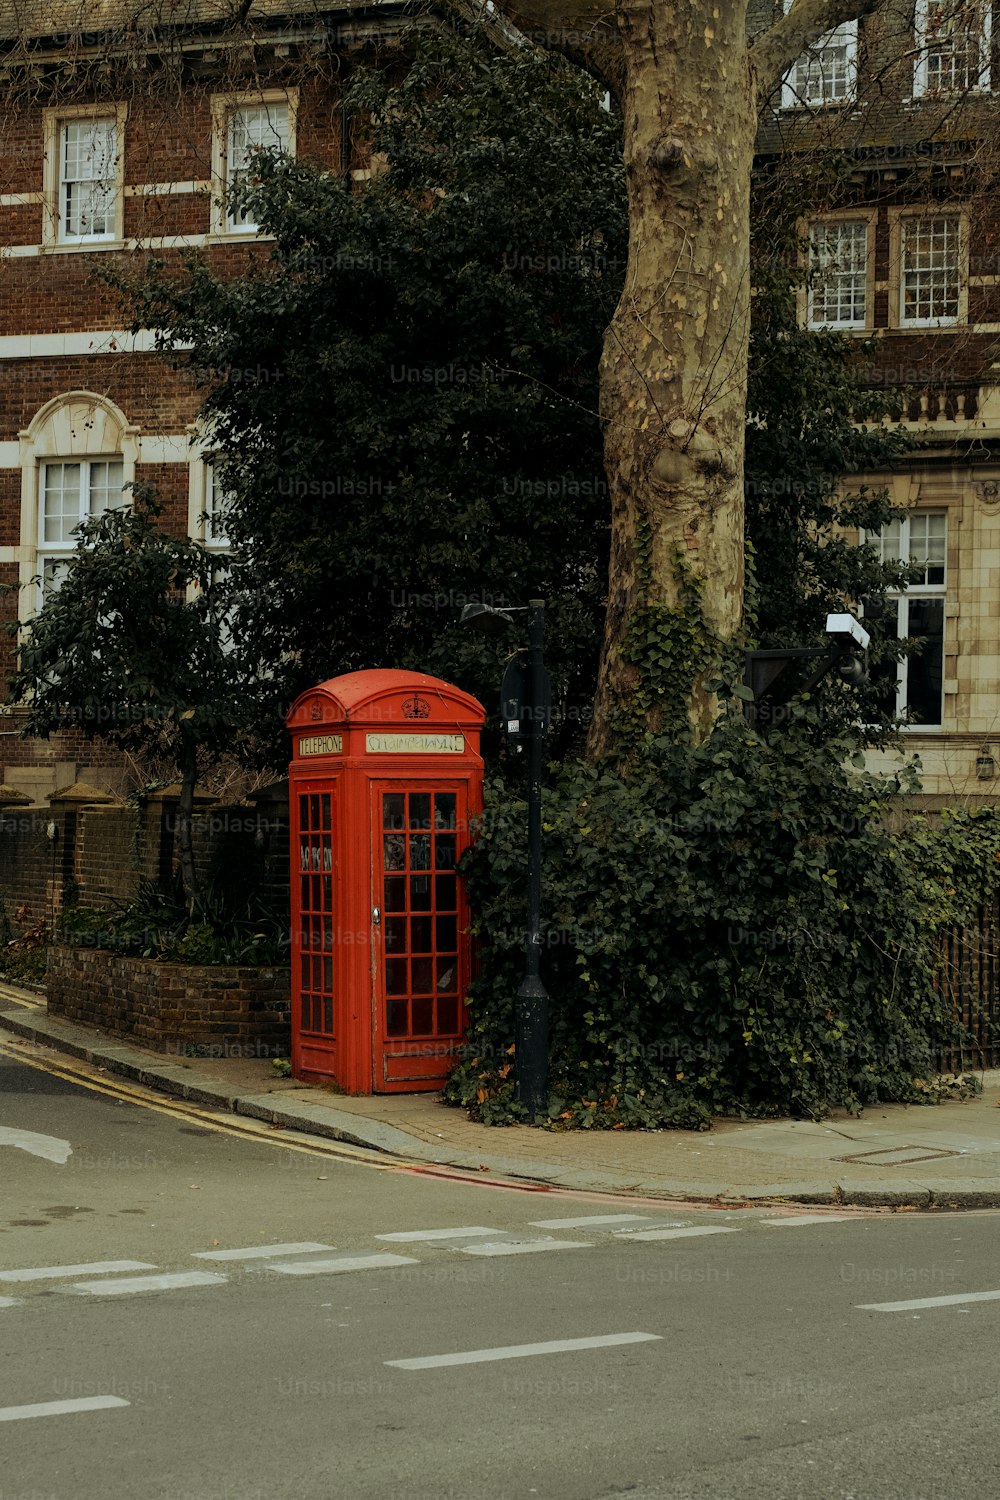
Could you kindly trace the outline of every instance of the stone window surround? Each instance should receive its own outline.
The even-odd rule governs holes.
[[[843,23],[818,39],[807,52],[820,53],[824,45],[835,32],[849,28],[847,43],[847,65],[850,75],[850,83],[846,95],[828,97],[821,95],[812,98],[804,97],[794,85],[794,74],[798,63],[794,64],[783,80],[781,92],[781,107],[785,110],[805,110],[850,105],[856,97],[857,83],[859,22],[855,19]],[[781,0],[782,13],[787,13],[793,0]]]
[[[915,51],[912,96],[916,100],[927,98],[938,99],[945,97],[945,91],[928,90],[926,79],[927,71],[927,58],[930,47],[927,38],[928,12],[941,0],[916,0],[914,16],[914,47]],[[984,41],[986,56],[985,78],[978,84],[963,92],[982,94],[992,92],[992,20],[993,0],[967,0],[967,3],[980,6],[983,12],[984,32]]]
[[[210,101],[212,122],[211,235],[229,240],[252,240],[262,237],[258,229],[234,228],[229,225],[223,199],[227,184],[228,142],[228,122],[233,111],[243,107],[273,104],[286,106],[288,113],[288,130],[286,150],[290,156],[295,157],[299,92],[296,88],[221,93],[212,95]]]
[[[924,334],[968,326],[969,258],[969,218],[967,209],[958,205],[926,202],[922,204],[888,208],[889,244],[888,307],[888,328],[895,335]],[[902,278],[901,274],[902,222],[907,219],[934,218],[956,218],[959,228],[959,289],[958,312],[955,321],[906,322],[902,321]]]
[[[121,247],[124,234],[124,151],[127,105],[123,103],[104,102],[93,104],[47,108],[42,111],[43,128],[42,249],[55,251]],[[110,235],[65,239],[60,237],[60,174],[62,126],[80,119],[114,118],[116,133],[115,185],[114,204],[115,232]]]
[[[874,304],[877,287],[875,274],[876,262],[875,238],[878,224],[878,208],[861,207],[856,210],[845,209],[827,213],[818,213],[798,222],[798,235],[804,246],[800,263],[804,270],[808,270],[808,245],[810,229],[814,224],[867,221],[865,316],[865,325],[857,327],[813,324],[809,320],[809,294],[807,285],[799,287],[796,294],[798,324],[804,328],[815,329],[829,327],[846,335],[867,336],[874,331]]]

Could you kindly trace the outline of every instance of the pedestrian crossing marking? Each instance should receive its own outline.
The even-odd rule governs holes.
[[[583,1229],[632,1223],[643,1223],[648,1224],[652,1222],[648,1215],[632,1214],[612,1214],[559,1218],[531,1221],[532,1227],[557,1230],[578,1228]]]
[[[51,1279],[131,1271],[156,1270],[155,1264],[128,1260],[119,1260],[59,1266],[50,1266],[0,1271],[0,1281],[13,1282],[22,1282],[45,1279]]]
[[[951,1294],[925,1298],[875,1304],[860,1304],[855,1306],[860,1310],[868,1310],[884,1312],[899,1312],[958,1305],[964,1303],[1000,1300],[1000,1290]]]
[[[802,1225],[809,1226],[823,1223],[840,1222],[849,1222],[852,1216],[836,1214],[804,1214],[802,1215],[763,1219],[759,1221],[764,1227],[794,1227]]]
[[[311,1261],[279,1262],[269,1264],[268,1269],[287,1275],[309,1275],[335,1273],[359,1270],[385,1268],[419,1264],[414,1258],[386,1253],[377,1253],[366,1255],[347,1255]]]
[[[195,1271],[113,1279],[104,1281],[75,1282],[68,1290],[87,1294],[110,1295],[122,1295],[142,1292],[227,1284],[228,1277],[208,1272]]]
[[[593,1248],[591,1242],[580,1242],[543,1237],[544,1238],[500,1240],[460,1247],[458,1252],[467,1255],[490,1256],[500,1256],[513,1255],[578,1248]]]
[[[10,1297],[0,1296],[0,1308],[18,1305],[21,1299],[14,1298]]]
[[[47,1402],[43,1402],[0,1408],[0,1422],[39,1418],[49,1416],[126,1407],[130,1405],[129,1401],[113,1395],[94,1396]]]
[[[738,1233],[742,1231],[736,1227],[722,1226],[704,1226],[700,1227],[670,1228],[632,1231],[626,1230],[616,1231],[616,1238],[621,1240],[650,1242],[722,1234]]]
[[[241,1261],[259,1258],[272,1258],[276,1256],[332,1251],[335,1247],[325,1243],[315,1242],[298,1242],[198,1252],[193,1252],[193,1258],[198,1258],[216,1261]]]
[[[374,1238],[380,1241],[405,1243],[410,1242],[425,1242],[444,1241],[455,1238],[487,1237],[497,1234],[498,1230],[479,1226],[466,1226],[468,1227],[395,1232],[375,1235]]]
[[[458,1352],[448,1354],[383,1361],[386,1366],[406,1370],[418,1370],[548,1355],[662,1340],[662,1336],[641,1332],[625,1333],[576,1338]]]

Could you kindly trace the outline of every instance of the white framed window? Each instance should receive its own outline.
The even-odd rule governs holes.
[[[870,217],[853,219],[813,221],[808,228],[808,282],[806,298],[808,328],[863,329],[871,325]]]
[[[844,102],[853,96],[856,86],[858,22],[850,19],[822,36],[800,57],[786,76],[783,84],[782,101],[785,108],[812,106]],[[784,0],[784,10],[788,11],[793,0]]]
[[[212,100],[213,122],[213,164],[216,199],[213,226],[214,232],[222,234],[255,234],[259,227],[246,210],[237,210],[223,200],[232,188],[252,174],[254,155],[260,151],[277,150],[294,156],[297,101],[296,90],[278,93],[228,96],[217,96]]]
[[[125,479],[122,458],[48,461],[41,465],[39,477],[38,533],[36,556],[40,578],[38,606],[58,588],[77,547],[76,530],[84,521],[130,503],[123,491]]]
[[[204,506],[203,539],[206,549],[214,552],[227,553],[231,550],[231,543],[226,529],[227,497],[218,485],[213,464],[206,460],[204,482]]]
[[[967,235],[963,214],[954,212],[928,212],[923,213],[890,215],[892,222],[891,280],[890,307],[895,316],[892,320],[899,328],[927,328],[956,326],[967,318]]]
[[[917,728],[938,728],[943,720],[944,625],[947,584],[947,513],[927,511],[890,522],[882,531],[863,538],[877,548],[883,562],[907,562],[917,573],[905,591],[887,596],[885,613],[874,625],[882,638],[919,641],[921,649],[901,661],[886,663],[882,672],[880,697],[883,708]]]
[[[43,111],[45,141],[43,194],[45,206],[43,241],[48,246],[73,247],[120,241],[123,236],[123,146],[125,107],[112,105]]]
[[[916,55],[914,73],[914,97],[951,95],[969,92],[985,92],[991,88],[991,22],[992,0],[917,0],[915,15]]]

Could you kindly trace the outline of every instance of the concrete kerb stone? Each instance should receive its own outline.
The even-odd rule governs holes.
[[[649,1176],[636,1177],[556,1163],[476,1154],[445,1144],[433,1145],[394,1126],[306,1100],[278,1104],[275,1094],[244,1094],[215,1079],[192,1080],[190,1070],[166,1062],[151,1066],[147,1055],[108,1041],[81,1042],[78,1028],[26,1009],[0,1011],[0,1029],[58,1050],[154,1090],[245,1117],[429,1165],[469,1172],[483,1172],[542,1186],[712,1204],[722,1207],[804,1205],[939,1211],[1000,1207],[1000,1188],[958,1188],[941,1181],[906,1182],[878,1180],[862,1188],[831,1181],[829,1187],[806,1181],[777,1181],[742,1189],[718,1182],[695,1182]]]

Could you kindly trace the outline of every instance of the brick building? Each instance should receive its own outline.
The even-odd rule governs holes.
[[[117,499],[129,479],[154,483],[167,504],[167,524],[223,544],[212,523],[212,479],[194,429],[200,395],[189,379],[160,360],[149,337],[125,336],[116,295],[94,277],[94,270],[145,250],[168,257],[194,245],[236,273],[256,251],[256,227],[226,212],[219,199],[255,144],[278,144],[337,173],[366,174],[345,133],[341,102],[344,75],[376,36],[384,50],[401,23],[402,4],[352,11],[263,0],[228,6],[220,0],[157,0],[141,9],[126,0],[5,0],[0,7],[0,54],[5,102],[0,169],[0,582],[20,588],[0,598],[6,619],[29,616],[41,589],[56,582],[78,520]],[[1000,376],[994,364],[1000,321],[997,233],[986,193],[996,59],[990,0],[886,0],[875,16],[840,27],[793,68],[761,126],[760,162],[835,148],[851,160],[835,200],[803,226],[815,275],[799,309],[805,322],[879,340],[879,376],[915,390],[904,420],[919,438],[912,455],[891,475],[854,477],[885,484],[913,513],[880,543],[920,562],[924,578],[896,602],[892,629],[925,638],[926,648],[886,690],[917,717],[907,741],[922,757],[927,792],[950,798],[993,793],[985,778],[1000,741],[996,682],[1000,665]],[[0,726],[0,779],[36,797],[80,779],[113,787],[122,773],[70,733],[41,744],[18,740],[16,710]],[[752,0],[751,24],[770,19],[788,0]]]

